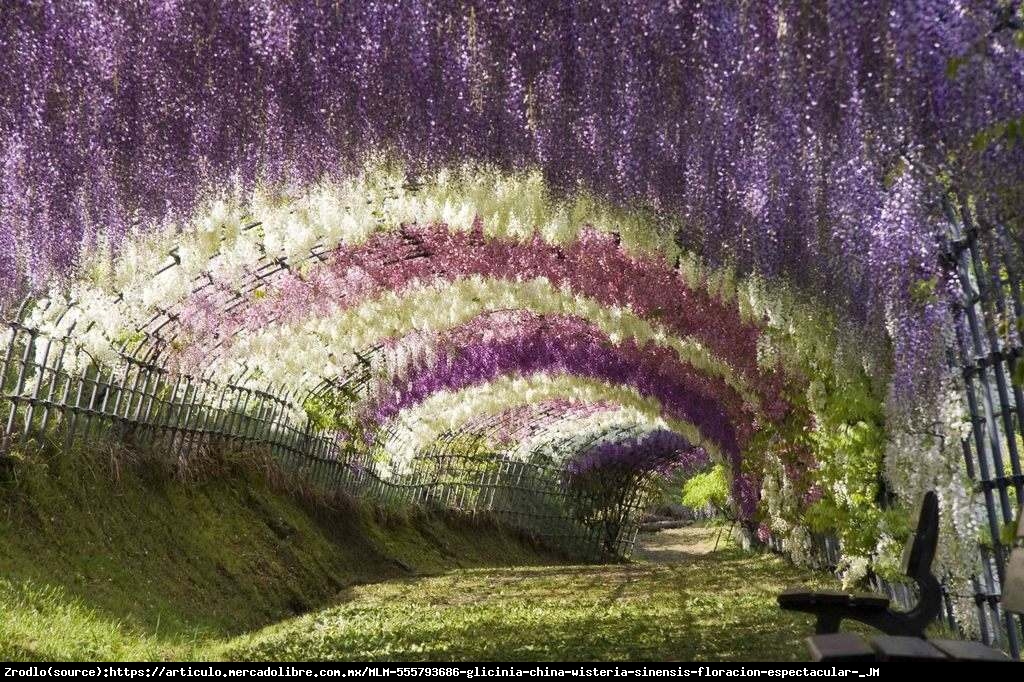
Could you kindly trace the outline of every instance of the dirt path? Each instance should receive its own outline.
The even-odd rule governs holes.
[[[690,562],[694,557],[708,554],[713,551],[720,527],[716,525],[695,524],[687,527],[663,530],[650,533],[641,533],[638,538],[634,557],[639,560],[664,564],[676,564]],[[727,538],[728,526],[721,529],[721,538],[718,546],[720,550],[729,544]]]

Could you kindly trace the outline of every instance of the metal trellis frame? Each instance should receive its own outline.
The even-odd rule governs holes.
[[[322,491],[342,491],[384,506],[432,506],[471,516],[486,515],[581,556],[599,559],[607,554],[598,529],[573,514],[582,502],[578,493],[565,483],[561,467],[513,459],[500,452],[465,454],[452,449],[457,437],[441,438],[414,459],[410,471],[385,479],[366,456],[353,456],[336,429],[312,423],[293,392],[271,385],[257,388],[248,369],[221,384],[207,376],[191,376],[122,353],[111,366],[89,360],[70,334],[58,339],[23,324],[24,304],[15,319],[0,323],[0,459],[12,448],[33,440],[64,444],[119,441],[131,447],[170,456],[178,470],[186,470],[193,459],[224,445],[266,450],[281,469]],[[365,385],[368,356],[360,355],[353,375],[341,381],[324,381],[308,395],[328,396],[340,390],[360,391]],[[636,534],[632,525],[625,524],[613,551],[628,554]],[[642,496],[630,490],[630,514],[638,520]],[[490,428],[502,428],[500,415],[489,421]],[[483,442],[487,434],[480,427],[475,442]]]
[[[1014,520],[1024,493],[1021,459],[1024,398],[1020,384],[1022,348],[1021,331],[1022,313],[1020,253],[1012,245],[1005,226],[984,215],[963,195],[945,197],[944,206],[950,229],[944,251],[946,268],[958,285],[960,294],[954,302],[956,348],[952,359],[961,371],[972,432],[962,443],[966,471],[983,499],[987,538],[979,543],[980,573],[972,578],[982,641],[1007,648],[1015,658],[1021,655],[1022,619],[1001,608],[1001,594],[1009,548],[1004,544],[1003,529]]]

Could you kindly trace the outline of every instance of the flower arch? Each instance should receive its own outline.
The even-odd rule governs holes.
[[[447,353],[446,339],[490,309],[485,304],[456,322],[380,330],[275,378],[242,357],[260,341],[287,341],[282,332],[321,332],[300,317],[315,310],[317,273],[366,271],[358,278],[319,281],[367,296],[363,313],[394,311],[416,291],[421,304],[441,308],[446,291],[496,298],[504,283],[517,282],[532,314],[585,320],[621,352],[664,358],[699,373],[731,418],[756,425],[744,459],[765,473],[760,511],[774,531],[806,546],[802,509],[787,506],[794,480],[821,493],[816,511],[858,556],[875,557],[893,533],[874,502],[884,473],[906,502],[927,484],[949,487],[944,517],[969,518],[969,491],[950,471],[959,471],[959,379],[945,371],[957,284],[939,259],[945,222],[941,197],[955,197],[962,222],[1006,222],[999,239],[1020,237],[1021,99],[1020,2],[942,0],[882,3],[729,0],[715,3],[461,2],[438,0],[335,6],[302,2],[275,9],[232,0],[199,11],[190,3],[86,4],[61,13],[46,3],[20,3],[0,20],[0,184],[0,308],[27,292],[41,299],[26,324],[81,345],[68,363],[108,363],[125,354],[142,362],[182,361],[252,387],[266,383],[309,405],[338,394],[364,396],[383,366],[418,372],[445,364],[403,364],[387,354],[416,344],[406,331],[426,332],[421,349]],[[376,260],[389,252],[411,255],[404,281]],[[440,276],[423,265],[470,254],[484,256],[487,266],[449,260]],[[523,282],[544,277],[549,290],[537,298]],[[1003,517],[1011,512],[1007,487],[999,482]],[[451,249],[424,259],[415,254],[442,245]],[[271,311],[285,291],[294,305]]]
[[[130,293],[121,295],[81,280],[64,305],[55,305],[37,319],[55,329],[83,324],[85,342],[96,356],[120,346],[122,352],[226,380],[250,377],[320,402],[343,393],[367,440],[394,416],[438,391],[539,371],[567,373],[635,387],[660,401],[663,413],[683,426],[680,435],[728,460],[736,480],[755,490],[760,475],[741,473],[742,452],[757,431],[792,419],[786,392],[802,382],[779,364],[759,362],[760,323],[730,288],[728,272],[712,277],[686,265],[684,253],[659,237],[659,226],[583,198],[568,206],[553,203],[537,177],[439,172],[433,184],[410,192],[394,171],[372,169],[345,188],[318,187],[300,199],[274,203],[264,196],[253,198],[264,220],[232,218],[245,212],[218,201],[178,237],[169,261],[149,273],[121,256],[107,267]],[[613,222],[620,229],[598,228],[589,223],[591,214]],[[536,226],[523,223],[524,207],[534,207]],[[459,223],[427,222],[439,216]],[[468,196],[453,195],[453,189],[468,189]]]

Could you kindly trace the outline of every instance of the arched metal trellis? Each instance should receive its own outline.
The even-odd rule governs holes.
[[[630,551],[637,529],[627,521],[614,539],[576,513],[589,502],[566,482],[563,467],[508,458],[500,452],[462,453],[448,448],[453,439],[440,438],[429,450],[419,453],[408,472],[385,479],[375,471],[365,452],[354,454],[333,424],[317,424],[302,408],[311,397],[335,398],[340,394],[358,394],[366,385],[372,351],[357,356],[352,375],[339,379],[323,379],[313,390],[297,393],[282,386],[258,387],[252,371],[221,384],[208,376],[190,376],[123,352],[112,365],[88,362],[75,369],[65,361],[80,351],[72,334],[57,338],[25,325],[23,304],[14,319],[0,322],[0,460],[15,446],[34,440],[66,445],[117,440],[135,448],[173,455],[182,469],[206,451],[229,445],[266,451],[285,472],[325,492],[342,491],[387,506],[427,505],[473,515],[484,514],[579,555],[600,558],[609,549],[622,556]],[[629,521],[638,517],[644,500],[642,484],[631,489],[625,511]],[[486,435],[483,422],[468,426],[479,439]],[[499,426],[500,414],[491,420],[493,428]]]
[[[220,250],[211,257],[201,273],[191,276],[185,297],[158,305],[148,304],[141,309],[128,311],[131,318],[140,313],[140,324],[120,343],[120,360],[125,366],[124,376],[135,376],[135,382],[122,388],[129,393],[150,390],[150,379],[138,380],[141,372],[159,372],[175,366],[172,349],[181,341],[183,305],[191,298],[199,297],[221,315],[228,315],[257,296],[259,290],[277,277],[290,272],[301,274],[305,264],[328,261],[343,245],[320,240],[294,254],[269,256],[261,238],[257,238],[258,257],[243,273],[240,281],[228,283],[214,276],[215,262],[222,254]],[[334,364],[337,376],[325,376],[315,371],[308,371],[288,383],[304,388],[268,387],[253,388],[259,377],[259,367],[242,367],[242,372],[220,386],[212,380],[212,375],[196,379],[179,373],[170,390],[170,403],[184,402],[192,405],[183,412],[185,421],[204,412],[204,406],[220,391],[231,391],[238,395],[226,398],[221,394],[218,405],[233,411],[261,410],[276,397],[280,403],[273,413],[281,419],[318,403],[334,408],[344,402],[354,403],[364,396],[372,375],[378,349],[366,349]],[[329,429],[317,420],[299,418],[290,428],[302,433],[318,452],[326,452],[331,460],[346,461],[354,455],[342,438],[330,438],[326,446],[318,440]],[[386,258],[388,264],[399,266],[405,261],[430,255],[415,232],[399,226],[400,247]],[[170,250],[165,261],[150,277],[156,279],[170,271],[184,267],[179,247]],[[204,364],[222,352],[227,339],[222,335],[205,340],[203,346]],[[242,232],[258,236],[261,223],[248,217],[240,228]],[[129,306],[129,296],[114,296],[114,306]],[[107,384],[122,375],[120,370],[107,370]],[[12,414],[19,406],[20,396],[12,399]],[[378,443],[387,432],[391,424],[375,436]],[[106,397],[111,391],[104,388],[94,392]],[[435,443],[434,449],[445,448],[446,442]],[[291,452],[286,459],[294,460],[300,456]],[[23,388],[13,385],[13,393],[18,394]],[[98,406],[102,413],[108,406],[104,403]],[[388,201],[395,193],[389,193],[383,200]]]
[[[178,305],[156,311],[139,329],[133,347],[123,347],[116,366],[93,365],[67,372],[63,359],[74,348],[72,334],[57,339],[26,326],[20,317],[0,324],[3,357],[0,369],[0,454],[13,443],[42,435],[57,436],[66,443],[112,431],[136,445],[181,453],[184,462],[192,452],[226,441],[267,447],[283,466],[324,487],[341,487],[386,502],[435,503],[468,512],[489,511],[537,534],[572,542],[587,541],[587,532],[566,521],[566,491],[559,487],[559,472],[531,463],[457,452],[459,439],[470,435],[481,443],[498,421],[483,419],[439,437],[428,452],[419,452],[412,471],[390,481],[379,478],[365,460],[356,460],[332,430],[300,416],[308,400],[361,395],[370,380],[376,347],[355,355],[345,377],[312,376],[301,393],[278,386],[259,386],[252,375],[241,375],[225,383],[175,372],[162,365],[164,350],[173,345],[179,332]],[[961,368],[971,420],[971,435],[963,441],[964,463],[983,500],[987,537],[980,543],[981,571],[973,578],[981,635],[987,643],[1001,644],[1019,657],[1022,637],[1020,619],[1001,610],[1000,595],[1007,550],[1002,538],[1024,495],[1022,465],[1024,405],[1021,321],[1024,317],[1022,250],[1008,229],[996,219],[979,211],[964,197],[952,197],[945,203],[951,228],[945,251],[946,264],[963,291],[955,306],[955,363]],[[223,289],[208,272],[194,279],[190,294],[207,296],[219,311],[227,315],[275,277],[307,262],[328,260],[335,249],[319,244],[291,258],[260,258],[238,285]],[[494,506],[501,488],[562,501],[541,513]],[[396,254],[394,264],[420,256],[414,236],[401,233],[409,251]],[[173,249],[162,271],[180,266],[181,260]],[[251,221],[242,230],[256,229],[261,223]],[[218,353],[222,339],[207,350]]]

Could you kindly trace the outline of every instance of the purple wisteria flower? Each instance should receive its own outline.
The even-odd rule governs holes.
[[[426,0],[399,3],[205,2],[64,3],[51,1],[7,3],[0,21],[0,299],[71,274],[83,251],[118,246],[128,234],[186,215],[199,200],[225,186],[292,185],[351,174],[370,154],[385,150],[415,169],[482,159],[509,168],[539,165],[555,191],[569,193],[582,186],[610,199],[682,218],[679,241],[712,264],[727,263],[792,282],[858,322],[883,351],[889,322],[900,361],[929,355],[942,311],[924,309],[911,295],[916,282],[931,278],[940,228],[930,173],[940,173],[1000,215],[1020,215],[1019,193],[1004,190],[1024,165],[1024,145],[972,146],[978,132],[1024,114],[1024,57],[1005,21],[1007,4],[998,0],[924,0],[890,3],[729,0],[711,3],[671,3],[631,0],[616,3]],[[911,385],[929,371],[927,362],[909,368],[898,381]],[[914,267],[894,269],[910,253]]]

